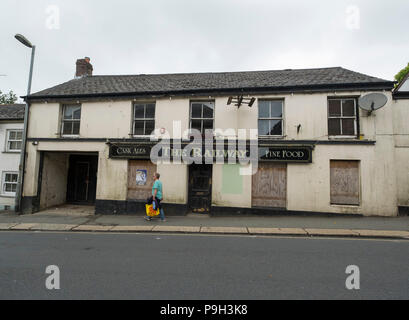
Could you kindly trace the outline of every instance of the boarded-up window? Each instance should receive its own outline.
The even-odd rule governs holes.
[[[155,164],[148,160],[129,160],[128,171],[128,199],[143,200],[147,199],[151,195],[153,183],[153,175],[156,171],[157,168]]]
[[[259,165],[257,173],[253,175],[252,182],[252,206],[257,207],[273,207],[284,208],[286,207],[287,175],[287,168],[286,164],[280,163],[259,163]]]
[[[330,160],[330,189],[331,204],[346,205],[359,205],[359,192],[360,188],[359,169],[359,161],[352,161]]]

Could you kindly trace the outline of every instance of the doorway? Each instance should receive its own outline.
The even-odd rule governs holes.
[[[86,204],[94,204],[96,199],[97,172],[98,164],[98,155],[83,155],[71,154],[69,160],[69,164],[67,188],[67,203]]]
[[[192,212],[197,213],[201,213],[206,214],[210,212],[211,204],[212,180],[212,165],[207,165],[203,164],[201,165],[193,164],[189,166],[189,191],[188,202],[189,208]]]
[[[278,208],[285,209],[287,200],[287,165],[284,163],[276,163],[260,162],[257,173],[252,176],[252,206],[257,207]]]

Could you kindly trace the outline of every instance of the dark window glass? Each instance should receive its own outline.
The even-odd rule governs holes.
[[[21,142],[15,141],[11,142],[10,141],[9,148],[11,150],[20,150],[21,148]]]
[[[342,134],[345,135],[353,135],[355,134],[355,130],[354,126],[355,120],[353,119],[342,119]]]
[[[197,129],[200,133],[201,131],[201,120],[192,120],[191,123],[191,128],[193,129]]]
[[[144,121],[135,121],[134,124],[134,134],[137,135],[144,135]]]
[[[328,119],[328,129],[329,135],[339,135],[341,134],[340,119]]]
[[[357,134],[358,129],[357,127],[358,123],[357,119],[358,115],[356,111],[356,104],[355,99],[351,98],[345,99],[339,98],[341,99],[328,99],[328,135],[334,135],[353,136]]]
[[[202,118],[202,104],[194,103],[192,105],[192,116],[190,117],[195,118]]]
[[[342,115],[345,116],[355,116],[355,105],[353,100],[343,100],[342,105]]]
[[[258,103],[259,109],[259,118],[269,118],[270,116],[270,105],[268,101],[259,101],[259,105]]]
[[[80,122],[76,121],[78,122],[74,122],[73,125],[73,130],[72,134],[79,134],[80,128]]]
[[[151,135],[155,128],[155,121],[147,119],[155,119],[155,103],[140,104],[134,104],[134,130],[133,135]]]
[[[69,106],[66,106],[64,112],[64,119],[72,119],[73,117],[73,107]]]
[[[259,135],[269,135],[269,120],[260,120],[258,121]]]
[[[69,120],[75,119],[76,120],[80,120],[81,116],[81,107],[79,106],[65,106],[64,111],[64,119]]]
[[[155,118],[155,104],[148,104],[147,103],[146,108],[145,118],[151,118],[151,119]]]
[[[205,129],[213,129],[214,106],[214,102],[198,102],[194,103],[191,103],[191,128],[198,130],[201,134],[205,134]]]
[[[63,134],[72,134],[73,130],[73,122],[71,121],[65,121],[63,124]]]
[[[69,135],[78,135],[79,133],[80,126],[81,112],[81,106],[79,105],[65,105],[63,111],[63,115],[62,134]]]
[[[203,118],[213,118],[213,113],[214,107],[212,103],[204,103],[203,106]]]
[[[280,120],[270,120],[270,135],[282,135],[282,121]]]
[[[272,100],[270,101],[259,101],[259,114],[258,129],[259,135],[266,135],[283,136],[283,101],[279,100]]]
[[[202,133],[206,133],[205,132],[204,130],[209,129],[213,129],[213,120],[203,120],[203,131]]]
[[[145,135],[150,135],[154,130],[154,121],[146,121],[145,124]]]
[[[134,115],[135,119],[140,118],[145,118],[145,113],[144,109],[145,109],[144,105],[135,105],[134,108]]]
[[[73,108],[73,119],[80,120],[81,116],[81,107],[77,106],[78,107]]]
[[[341,116],[341,100],[329,100],[329,115],[330,117],[337,116]]]
[[[282,116],[282,101],[271,101],[271,117],[274,118],[281,118]]]

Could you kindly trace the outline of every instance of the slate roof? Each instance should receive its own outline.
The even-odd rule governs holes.
[[[23,120],[24,118],[25,108],[25,104],[10,104],[4,105],[0,104],[0,120]]]
[[[339,67],[330,68],[259,71],[207,73],[154,74],[147,75],[143,74],[137,75],[106,75],[84,76],[30,95],[28,99],[76,97],[92,97],[138,95],[183,94],[190,93],[195,94],[217,92],[246,92],[263,91],[267,92],[284,91],[336,89],[393,89],[394,82],[377,78],[352,71]]]

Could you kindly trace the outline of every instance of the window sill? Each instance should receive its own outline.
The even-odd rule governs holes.
[[[76,138],[80,138],[80,135],[61,135],[58,137],[63,138],[71,138],[75,139]]]
[[[21,153],[21,150],[16,151],[18,150],[14,151],[4,151],[1,153],[8,154],[17,154]]]
[[[287,137],[286,135],[280,136],[263,135],[259,135],[258,138],[261,139],[277,140],[282,140],[286,138]]]
[[[5,198],[15,198],[15,193],[14,195],[12,194],[0,194],[0,197]]]
[[[132,138],[146,138],[144,139],[148,138],[150,139],[153,138],[158,138],[154,135],[131,135]]]
[[[330,206],[332,207],[339,208],[350,208],[348,209],[352,208],[356,209],[361,208],[361,204],[353,205],[355,204],[332,204],[331,202]]]
[[[345,136],[339,135],[341,136],[328,136],[328,139],[331,140],[360,140],[359,137],[355,136]]]

